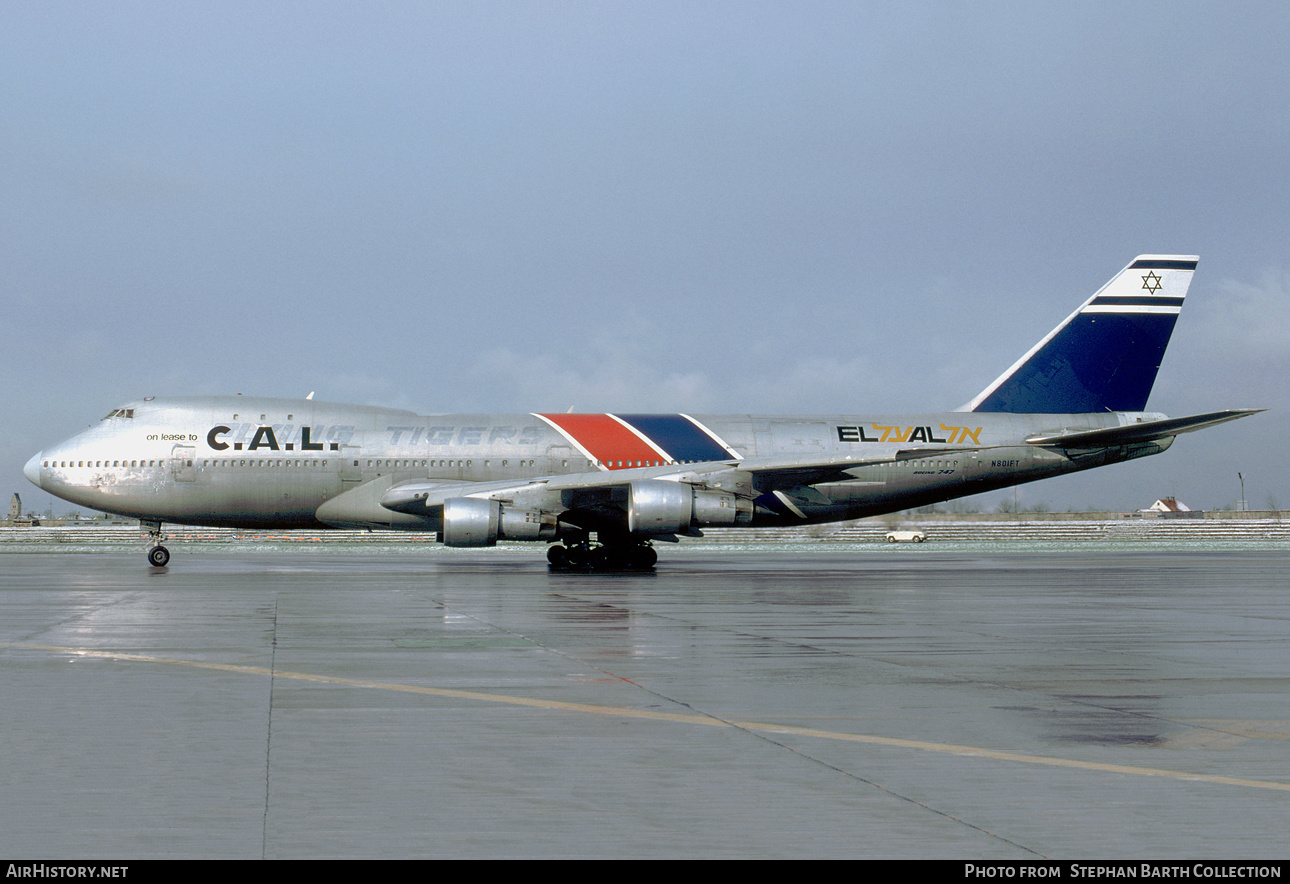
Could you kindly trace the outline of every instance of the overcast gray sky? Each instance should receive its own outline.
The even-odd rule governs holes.
[[[941,410],[963,404],[1138,253],[1200,254],[1201,261],[1149,407],[1175,415],[1239,406],[1268,406],[1273,412],[1180,439],[1166,455],[1021,488],[1022,505],[1139,507],[1171,492],[1198,509],[1235,502],[1243,471],[1251,508],[1290,503],[1285,437],[1290,433],[1290,3],[665,3],[5,2],[0,41],[0,259],[4,301],[0,474],[33,510],[54,502],[20,475],[26,458],[136,396],[238,392],[393,405],[423,411],[580,410],[795,413]]]

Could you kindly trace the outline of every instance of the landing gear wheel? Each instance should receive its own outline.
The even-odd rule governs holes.
[[[150,546],[147,553],[149,562],[154,567],[165,567],[170,559],[170,552],[161,544],[164,537],[162,530],[162,525],[160,521],[140,520],[140,528],[146,530]]]
[[[547,556],[550,569],[557,572],[610,573],[633,571],[651,571],[657,562],[657,552],[650,545],[596,544],[581,542],[566,546],[557,544],[548,548]]]
[[[591,570],[602,572],[614,569],[615,559],[611,554],[611,550],[604,545],[600,545],[591,549],[588,561]]]
[[[566,561],[566,568],[570,570],[589,570],[591,562],[591,548],[586,544],[577,544],[566,549],[565,557]]]
[[[633,569],[642,570],[652,570],[657,562],[657,553],[652,546],[639,546],[631,552],[630,565]]]

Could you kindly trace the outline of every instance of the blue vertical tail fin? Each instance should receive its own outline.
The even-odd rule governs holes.
[[[1135,259],[1031,350],[962,409],[969,412],[1052,413],[1143,412],[1198,260],[1195,256],[1142,255]]]

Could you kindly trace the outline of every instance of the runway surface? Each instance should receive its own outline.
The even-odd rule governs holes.
[[[1059,551],[940,549],[921,547],[664,548],[657,573],[615,576],[548,574],[541,550],[177,549],[169,569],[149,569],[141,551],[0,554],[0,848],[11,858],[625,857],[1284,858],[1290,811],[1290,555],[1278,548]]]

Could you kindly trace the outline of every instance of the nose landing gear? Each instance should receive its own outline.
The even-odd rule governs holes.
[[[161,522],[153,522],[141,521],[141,527],[147,528],[149,548],[147,553],[149,564],[158,568],[165,567],[170,559],[170,552],[161,543],[163,536],[161,529]]]

